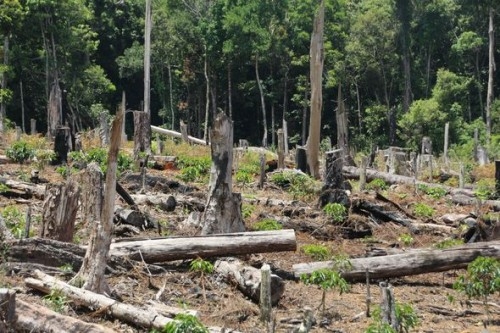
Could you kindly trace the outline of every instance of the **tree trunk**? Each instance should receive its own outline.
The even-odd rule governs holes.
[[[203,225],[202,234],[227,233],[244,231],[245,227],[241,215],[241,194],[232,192],[233,138],[233,126],[232,122],[227,115],[222,112],[219,113],[214,122],[214,127],[211,131],[211,150],[212,162],[208,197],[206,207],[203,216]]]
[[[100,221],[93,224],[92,232],[82,266],[76,276],[72,279],[73,283],[82,285],[83,288],[89,290],[99,293],[105,292],[109,289],[105,282],[105,276],[106,264],[108,259],[113,227],[114,208],[116,192],[116,180],[117,158],[120,145],[123,122],[124,111],[120,109],[113,122],[111,132],[111,141],[108,153],[108,157],[104,198]]]
[[[209,119],[210,101],[210,80],[208,72],[208,63],[207,46],[205,43],[204,48],[205,53],[204,56],[204,73],[206,84],[205,106],[205,113],[204,128],[204,132],[203,139],[208,142],[208,134],[209,128],[208,123]]]
[[[80,185],[81,190],[80,203],[80,209],[83,219],[82,224],[84,228],[88,229],[92,228],[94,224],[98,223],[101,219],[101,215],[103,204],[103,194],[104,190],[103,185],[103,174],[98,164],[93,162],[88,164],[85,170],[75,176],[75,177]]]
[[[146,6],[145,11],[145,24],[144,47],[144,108],[143,112],[150,114],[150,70],[151,48],[151,30],[152,26],[151,9],[151,0],[146,0],[145,3]]]
[[[338,106],[336,114],[337,130],[337,148],[342,150],[341,154],[342,159],[349,154],[349,146],[348,129],[348,125],[347,114],[345,111],[345,105],[343,100],[342,89],[341,83],[339,83],[338,90]]]
[[[228,105],[229,115],[230,119],[233,119],[232,97],[232,82],[231,65],[231,61],[228,61],[227,65],[227,69],[228,89]]]
[[[309,128],[309,134],[306,145],[307,149],[307,159],[310,173],[313,178],[320,178],[319,169],[319,148],[321,136],[321,123],[322,101],[322,82],[324,58],[323,36],[324,28],[324,1],[321,0],[319,7],[314,19],[314,23],[310,46],[310,70],[311,92],[311,108]]]
[[[146,112],[140,111],[133,111],[134,121],[134,158],[137,162],[140,157],[140,153],[145,153],[151,156],[151,145],[150,138],[151,140],[151,135],[150,114]]]
[[[127,257],[133,260],[143,260],[148,263],[155,263],[185,259],[238,255],[244,254],[289,251],[296,251],[296,243],[295,232],[290,229],[285,230],[273,231],[248,232],[202,236],[165,238],[145,240],[116,242],[111,245],[110,253],[112,256]]]
[[[171,67],[172,67],[170,63],[169,62],[167,66],[168,72],[169,79],[168,77],[169,83],[169,103],[171,114],[171,130],[175,130],[175,114],[173,104],[173,84]]]
[[[401,48],[403,70],[404,80],[403,103],[403,113],[408,113],[410,105],[412,101],[411,75],[410,52],[410,27],[412,16],[411,9],[412,5],[410,0],[398,0],[396,4],[399,19],[401,28],[400,34]]]
[[[265,103],[264,94],[261,79],[260,81],[259,70],[259,58],[257,54],[255,56],[255,69],[256,79],[260,95],[261,107],[262,114],[263,118],[263,132],[262,147],[267,148],[268,139],[267,122],[267,117]]]
[[[489,28],[488,32],[489,38],[489,58],[488,79],[488,83],[486,105],[486,131],[487,143],[490,143],[492,125],[491,127],[491,109],[494,98],[494,90],[493,92],[494,84],[495,60],[494,59],[495,46],[494,31],[494,17],[495,13],[493,7],[490,7],[489,12]]]
[[[350,270],[342,272],[342,276],[346,279],[352,281],[364,281],[366,277],[366,272],[368,269],[371,279],[383,279],[434,272],[440,272],[455,269],[465,268],[471,262],[479,256],[496,258],[500,258],[500,241],[490,241],[492,242],[474,243],[466,245],[442,250],[432,249],[419,250],[413,252],[384,256],[349,259],[352,266]],[[304,263],[293,265],[294,274],[298,277],[304,274],[309,274],[316,270],[324,268],[330,268],[335,264],[331,260],[322,262]]]
[[[6,74],[9,58],[8,60],[9,48],[9,38],[6,34],[6,36],[4,36],[3,51],[3,64],[5,67],[2,72],[1,75],[0,89],[5,90],[7,89],[7,72]],[[3,123],[6,117],[6,101],[2,100],[0,103],[0,133],[4,133],[4,128]]]
[[[43,208],[42,225],[40,237],[53,239],[65,242],[72,242],[74,229],[75,220],[78,208],[80,190],[78,182],[72,177],[64,184],[59,184],[47,186]]]
[[[183,138],[182,133],[170,130],[164,129],[160,127],[152,126],[150,126],[152,132],[153,132],[169,136],[171,136],[179,138]],[[187,138],[189,142],[204,145],[208,144],[205,140],[199,139],[188,135],[188,137]]]
[[[16,300],[16,310],[18,317],[17,321],[14,326],[19,331],[25,332],[42,333],[46,332],[57,333],[75,333],[79,332],[92,333],[114,333],[115,331],[97,324],[89,323],[76,319],[72,317],[60,314],[44,307],[19,300]]]

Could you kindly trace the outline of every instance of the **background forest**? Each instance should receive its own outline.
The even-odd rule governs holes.
[[[481,140],[493,158],[500,154],[500,99],[492,99],[500,93],[497,83],[487,99],[490,44],[496,59],[500,59],[498,36],[489,37],[489,22],[499,22],[500,2],[495,0],[325,0],[325,12],[322,136],[336,142],[336,112],[340,95],[348,113],[350,144],[357,151],[368,151],[373,144],[380,146],[399,145],[417,149],[423,135],[432,137],[435,153],[442,151],[445,122],[450,124],[451,153],[458,157],[472,154],[474,129],[479,129]],[[253,144],[276,145],[276,131],[286,119],[291,144],[304,144],[307,137],[309,104],[309,53],[313,20],[318,4],[314,0],[152,0],[151,123],[178,131],[180,119],[188,124],[190,135],[206,138],[205,119],[207,113],[209,125],[218,109],[224,110],[235,122],[235,139],[247,139]],[[2,128],[16,124],[29,132],[29,119],[36,119],[39,133],[47,131],[50,100],[62,101],[55,113],[79,131],[95,127],[102,112],[114,115],[124,90],[127,98],[127,109],[140,110],[143,98],[145,0],[0,0],[1,74],[0,96]],[[132,134],[132,120],[127,119],[127,134]],[[500,82],[499,71],[495,71],[492,82]]]

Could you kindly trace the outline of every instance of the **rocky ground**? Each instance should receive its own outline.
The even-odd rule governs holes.
[[[318,287],[307,285],[293,278],[293,264],[315,261],[301,250],[305,244],[320,244],[329,248],[333,256],[346,255],[352,258],[364,256],[376,250],[399,251],[431,247],[452,235],[447,233],[426,231],[411,235],[412,242],[403,242],[402,235],[408,234],[407,228],[392,222],[384,222],[372,217],[353,214],[342,225],[331,225],[323,212],[316,207],[316,198],[310,198],[302,203],[309,208],[303,212],[286,217],[286,206],[269,206],[257,204],[252,212],[245,220],[246,227],[250,230],[255,222],[265,217],[273,218],[287,226],[312,224],[320,227],[315,230],[300,228],[296,229],[297,247],[296,252],[282,252],[249,255],[238,257],[248,264],[260,268],[263,263],[269,263],[275,273],[282,276],[285,281],[285,292],[279,303],[273,310],[276,332],[292,332],[299,327],[306,307],[313,309],[315,320],[312,332],[335,332],[354,333],[363,332],[374,319],[366,316],[367,287],[365,283],[352,283],[348,292],[341,294],[334,290],[326,294],[326,311],[322,316],[318,310],[322,293]],[[259,320],[259,307],[239,291],[234,284],[215,274],[202,277],[189,270],[189,260],[164,263],[166,273],[149,275],[140,263],[136,263],[137,269],[107,277],[108,281],[115,294],[125,302],[139,306],[156,297],[167,305],[197,310],[203,323],[212,326],[224,326],[244,332],[266,332],[266,328]],[[418,315],[419,325],[410,332],[483,332],[484,308],[480,302],[466,302],[466,298],[451,287],[463,270],[453,270],[442,273],[433,273],[390,279],[389,283],[393,284],[396,301],[410,304]],[[480,215],[489,211],[489,207],[463,206],[453,204],[448,196],[434,199],[406,185],[396,185],[384,191],[384,195],[410,213],[416,203],[425,203],[435,209],[432,220],[418,219],[423,223],[445,224],[440,218],[446,214],[471,214]],[[141,232],[140,237],[184,235],[192,234],[193,230],[182,226],[190,211],[178,205],[173,212],[166,212],[157,206],[140,205],[140,209],[146,212],[164,226],[160,235],[156,229]],[[142,328],[130,326],[108,316],[93,312],[77,304],[67,302],[62,309],[63,313],[86,321],[99,323],[120,332],[148,332]],[[44,305],[43,295],[26,287],[24,281],[25,275],[3,269],[0,273],[0,287],[15,288],[18,299]],[[235,191],[243,192],[244,202],[254,198],[294,199],[285,191],[276,186],[267,185],[262,191],[254,182],[241,187],[235,187]],[[28,204],[32,207],[34,234],[39,226],[42,201],[32,198],[28,200],[0,196],[0,207],[16,206],[24,214]],[[16,179],[30,171],[30,165],[2,164],[0,168],[1,177]],[[500,298],[498,292],[490,301],[492,323],[488,328],[488,332],[500,332]],[[369,224],[373,234],[369,237],[350,239],[343,237],[343,228]],[[371,301],[371,314],[380,300],[379,281],[370,281]],[[52,167],[48,166],[40,174],[49,182],[65,181]],[[149,170],[149,174],[177,181],[178,170]],[[374,191],[358,192],[354,186],[351,197],[376,202]],[[86,244],[89,228],[77,223],[76,242]],[[196,189],[190,194],[203,201],[206,190],[206,184],[192,184]],[[138,185],[130,181],[122,184],[132,193],[138,190]],[[147,187],[146,195],[155,196],[159,192],[153,187]],[[68,280],[72,273],[59,275],[61,279]],[[173,197],[180,194],[172,191]],[[457,226],[456,235],[461,234]]]

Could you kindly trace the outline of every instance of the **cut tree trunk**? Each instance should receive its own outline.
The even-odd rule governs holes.
[[[16,302],[16,310],[18,317],[15,327],[18,331],[38,333],[43,333],[47,332],[56,333],[76,333],[80,332],[91,333],[113,333],[117,331],[104,327],[100,325],[89,323],[76,319],[72,317],[60,314],[44,307],[18,300]]]
[[[103,205],[103,178],[104,176],[98,164],[94,162],[87,165],[86,169],[75,176],[81,188],[80,205],[81,213],[83,220],[83,226],[88,227],[101,220],[101,213]]]
[[[211,170],[208,196],[207,201],[202,219],[202,235],[238,232],[243,232],[245,228],[241,214],[241,194],[232,192],[233,138],[233,126],[232,122],[224,112],[219,113],[214,121],[214,128],[210,131],[212,163]]]
[[[137,161],[140,159],[140,153],[145,153],[151,155],[151,138],[150,115],[148,112],[142,111],[133,111],[134,121],[134,160]]]
[[[13,327],[13,325],[17,320],[15,310],[16,298],[16,294],[14,290],[10,290],[5,288],[1,288],[0,291],[0,332],[13,332],[15,331],[8,329]]]
[[[232,281],[236,282],[238,289],[246,296],[259,305],[260,300],[261,270],[245,264],[239,260],[234,258],[229,258],[224,260],[218,260],[214,266],[215,271],[224,276],[226,280]],[[272,305],[277,305],[285,289],[284,281],[278,275],[271,274],[271,301]]]
[[[16,190],[20,192],[22,197],[28,199],[34,197],[38,199],[43,199],[46,191],[46,186],[40,185],[24,182],[16,181],[6,178],[0,177],[0,182],[8,187],[13,190]]]
[[[72,242],[76,215],[77,214],[80,194],[80,188],[78,183],[72,176],[63,184],[49,185],[47,188],[45,198],[43,205],[42,226],[40,234],[41,238],[49,238],[65,242]]]
[[[415,251],[407,253],[384,256],[351,259],[350,262],[352,266],[350,270],[342,272],[342,276],[349,281],[364,281],[366,278],[366,271],[369,271],[370,278],[375,279],[381,279],[399,277],[434,272],[440,272],[455,269],[465,268],[471,262],[479,256],[496,258],[500,258],[500,241],[490,241],[492,242],[476,243],[441,250],[433,249],[427,249]],[[293,266],[294,273],[298,278],[303,274],[311,274],[313,271],[324,268],[332,268],[335,263],[331,261],[323,261],[325,262],[302,263]]]
[[[178,237],[118,242],[111,244],[110,254],[113,256],[128,256],[133,260],[142,260],[142,257],[146,263],[156,263],[182,259],[190,259],[199,257],[203,258],[221,256],[287,251],[296,251],[296,243],[295,232],[292,230],[280,230],[278,231],[264,231],[221,234],[209,236]]]
[[[106,184],[103,204],[100,221],[96,221],[92,226],[92,231],[87,249],[82,266],[79,271],[72,280],[72,283],[79,284],[85,289],[100,293],[109,289],[106,283],[104,274],[106,269],[113,228],[114,209],[116,192],[116,180],[117,160],[121,139],[124,111],[120,110],[117,114],[113,122],[111,132],[111,141],[108,154],[106,180]]]

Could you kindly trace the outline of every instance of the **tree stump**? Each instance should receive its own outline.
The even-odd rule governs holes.
[[[80,188],[78,183],[74,178],[70,177],[64,184],[52,184],[47,186],[43,206],[42,225],[40,237],[53,239],[65,242],[72,242],[76,215],[78,210],[78,206],[80,195]]]
[[[296,148],[295,163],[296,161],[296,168],[300,170],[305,173],[309,172],[308,171],[307,158],[306,149],[302,146],[297,145]]]
[[[232,147],[233,141],[233,123],[222,111],[217,116],[214,122],[214,127],[210,132],[211,151],[212,161],[208,197],[203,216],[203,220],[202,235],[210,234],[240,232],[245,230],[245,228],[241,214],[241,194],[232,192],[232,173],[233,151]]]
[[[52,163],[55,165],[59,165],[67,162],[67,158],[68,152],[72,149],[71,136],[71,131],[69,127],[61,126],[56,129],[54,144],[54,151],[56,156]]]
[[[146,152],[147,154],[151,154],[151,142],[150,144],[151,137],[150,116],[148,112],[138,111],[133,111],[134,119],[134,158],[137,162],[139,160],[139,156],[141,152]]]
[[[10,329],[13,328],[16,321],[15,307],[16,297],[15,299],[16,294],[14,290],[4,289],[6,288],[1,288],[0,291],[0,332],[13,332],[15,331]]]
[[[80,205],[83,218],[83,226],[89,226],[98,221],[100,221],[103,202],[103,178],[104,176],[98,164],[93,162],[87,166],[85,170],[75,176],[81,188]]]
[[[325,166],[324,181],[323,190],[330,189],[344,189],[344,178],[342,173],[343,161],[343,149],[331,150],[333,151],[326,152],[325,161]]]
[[[100,124],[99,133],[101,144],[101,146],[105,147],[110,144],[109,143],[109,129],[107,113],[105,112],[101,112],[99,116],[99,122]]]

